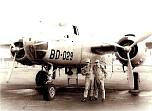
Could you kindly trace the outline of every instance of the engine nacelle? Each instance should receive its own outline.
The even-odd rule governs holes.
[[[131,61],[133,67],[135,67],[141,64],[142,64],[146,57],[146,48],[145,44],[139,43],[139,44],[134,46],[133,48],[132,46],[130,53],[129,53]],[[116,56],[119,61],[124,65],[127,66],[128,62],[127,53],[124,49],[117,47],[116,50]],[[135,39],[135,36],[133,35],[126,35],[126,36],[119,40],[118,43],[119,45],[124,46],[129,46],[134,43]]]

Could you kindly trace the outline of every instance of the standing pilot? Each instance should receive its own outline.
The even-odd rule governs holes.
[[[100,63],[99,60],[96,60],[95,63],[95,65],[93,65],[93,73],[95,77],[95,87],[94,96],[96,101],[98,99],[98,95],[99,89],[102,93],[102,101],[106,100],[105,99],[105,94],[104,81],[105,77],[106,79],[106,74],[107,74],[104,68]]]
[[[86,65],[81,69],[82,71],[82,75],[86,76],[85,77],[85,84],[84,95],[81,101],[84,102],[86,102],[88,95],[89,92],[89,99],[92,100],[93,98],[94,84],[94,77],[93,73],[90,59],[87,59],[86,61]]]

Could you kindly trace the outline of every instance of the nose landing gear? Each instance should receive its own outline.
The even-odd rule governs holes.
[[[43,88],[43,99],[47,101],[53,100],[55,98],[56,90],[55,85],[51,83],[46,83]]]
[[[51,69],[54,70],[50,72],[52,73],[50,74],[49,75],[49,71],[51,68],[51,66],[44,66],[46,67],[42,67],[42,70],[37,73],[35,81],[36,81],[36,85],[40,88],[41,92],[43,95],[43,99],[47,101],[49,101],[53,99],[54,99],[56,93],[56,89],[54,83],[53,85],[53,81],[55,78],[55,74],[56,68]],[[44,72],[43,68],[45,68],[45,70]]]

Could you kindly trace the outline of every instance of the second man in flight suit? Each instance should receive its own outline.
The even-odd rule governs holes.
[[[96,101],[98,98],[98,93],[100,89],[102,92],[102,101],[106,100],[105,99],[105,94],[104,81],[105,77],[106,79],[106,74],[107,74],[104,68],[100,63],[98,59],[97,61],[96,59],[95,64],[93,67],[93,73],[95,77],[95,86],[94,84],[95,88],[94,95]]]

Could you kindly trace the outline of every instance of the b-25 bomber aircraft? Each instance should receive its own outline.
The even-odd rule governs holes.
[[[133,70],[134,67],[138,66],[143,63],[146,57],[145,52],[146,52],[146,48],[145,44],[142,44],[142,41],[146,39],[152,35],[152,33],[149,33],[139,38],[136,37],[132,34],[125,35],[125,36],[115,43],[116,42],[110,43],[103,43],[103,41],[95,40],[98,42],[93,42],[86,39],[85,41],[80,39],[77,27],[73,25],[74,34],[72,35],[66,35],[63,39],[57,40],[50,40],[49,37],[47,41],[45,41],[35,40],[31,38],[24,40],[26,39],[20,39],[20,40],[13,43],[10,48],[11,49],[11,53],[14,58],[14,61],[16,61],[24,65],[41,65],[42,69],[37,73],[36,78],[36,85],[42,87],[44,100],[51,100],[54,98],[55,94],[55,87],[53,83],[53,81],[55,78],[55,72],[57,68],[62,68],[62,67],[66,68],[65,73],[70,75],[71,73],[71,68],[77,68],[77,73],[81,73],[81,69],[85,64],[86,59],[90,58],[92,62],[92,64],[95,59],[100,59],[104,54],[111,53],[115,52],[115,54],[117,58],[123,65],[128,67],[128,82],[131,90],[139,90],[138,85],[139,84],[138,77],[138,73],[134,73]],[[9,75],[11,75],[11,71],[9,71]]]

